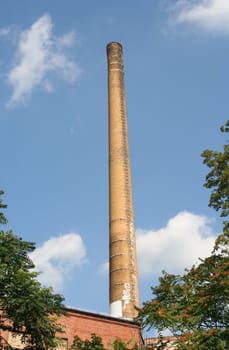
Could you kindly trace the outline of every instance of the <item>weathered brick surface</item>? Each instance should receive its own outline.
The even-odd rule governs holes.
[[[131,178],[129,150],[128,139],[128,131],[126,107],[123,60],[122,55],[122,45],[116,42],[113,42],[107,45],[108,75],[109,129],[109,216],[110,238],[110,303],[111,309],[110,311],[113,316],[133,319],[137,313],[135,307],[140,305],[136,247]]]
[[[91,334],[94,333],[102,338],[104,346],[108,346],[116,339],[120,339],[125,342],[129,341],[131,338],[134,342],[132,343],[141,344],[141,333],[139,325],[135,323],[130,321],[113,318],[111,317],[93,313],[76,310],[67,309],[67,316],[62,317],[61,322],[65,328],[65,334],[62,334],[61,337],[68,339],[68,346],[72,343],[74,336],[77,335],[83,340],[91,338]]]
[[[90,341],[92,333],[94,333],[102,338],[104,346],[109,349],[112,348],[108,345],[113,343],[116,338],[126,342],[132,339],[133,341],[132,345],[136,344],[140,345],[142,340],[140,327],[135,322],[115,318],[94,313],[70,309],[66,309],[67,315],[62,317],[57,323],[61,323],[64,328],[64,332],[59,335],[64,341],[63,345],[61,346],[59,350],[65,350],[69,349],[75,336],[79,336],[82,340],[89,339]],[[6,346],[8,344],[19,349],[23,349],[26,345],[21,343],[19,334],[16,338],[9,332],[0,330],[0,345]]]

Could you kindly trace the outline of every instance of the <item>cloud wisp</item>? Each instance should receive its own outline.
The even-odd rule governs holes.
[[[53,34],[53,24],[50,16],[45,14],[32,24],[30,28],[21,32],[17,46],[14,63],[11,70],[8,72],[7,79],[13,90],[12,95],[7,105],[9,107],[14,107],[19,104],[25,103],[28,99],[35,88],[39,87],[51,93],[54,90],[54,86],[52,82],[52,76],[58,77],[69,83],[73,83],[77,81],[80,75],[80,69],[77,64],[67,57],[66,49],[74,45],[75,41],[75,37],[74,32],[67,33],[60,37],[55,37]]]
[[[86,249],[82,239],[80,235],[76,233],[69,233],[61,236],[51,238],[45,242],[42,246],[37,248],[35,251],[30,254],[30,256],[34,263],[37,271],[41,272],[38,278],[41,283],[46,286],[52,286],[56,290],[61,290],[69,277],[75,268],[79,267],[86,262]]]
[[[9,35],[10,31],[10,27],[3,27],[1,28],[0,29],[0,37],[4,37]]]
[[[177,24],[190,24],[195,25],[207,32],[217,34],[225,34],[229,35],[229,0],[200,0],[196,1],[192,0],[177,0],[174,8],[173,6],[173,21]]]
[[[215,237],[210,226],[209,225],[210,221],[207,217],[193,214],[185,211],[179,213],[174,217],[170,219],[165,227],[158,230],[137,230],[137,246],[140,277],[154,277],[160,275],[162,270],[172,273],[182,273],[185,268],[189,268],[194,264],[198,262],[198,258],[204,258],[210,255],[214,245]]]

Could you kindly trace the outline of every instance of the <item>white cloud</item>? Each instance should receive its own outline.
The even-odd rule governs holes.
[[[66,55],[65,49],[74,45],[75,40],[75,36],[73,32],[67,33],[58,38],[53,35],[53,24],[50,16],[46,14],[40,18],[28,29],[22,32],[21,32],[15,57],[15,64],[9,72],[8,75],[8,83],[13,87],[13,92],[8,105],[9,107],[13,107],[18,104],[23,103],[26,101],[36,87],[40,87],[49,92],[54,90],[53,85],[50,81],[51,79],[51,72],[68,82],[73,83],[79,78],[80,70],[77,64],[69,59]]]
[[[193,264],[198,262],[199,257],[204,258],[210,255],[213,248],[215,237],[209,225],[210,221],[207,217],[193,214],[185,211],[179,213],[174,217],[168,221],[168,223],[165,227],[158,230],[137,230],[137,242],[139,269],[140,275],[144,277],[156,275],[160,274],[162,270],[172,273],[182,273],[185,267],[190,268]]]
[[[65,47],[70,47],[74,45],[75,41],[75,32],[73,31],[70,32],[65,34],[59,38],[58,39],[58,46]]]
[[[60,290],[63,286],[66,280],[71,274],[73,270],[77,267],[81,266],[86,260],[86,249],[82,239],[80,235],[75,233],[70,233],[57,237],[53,237],[46,241],[43,245],[32,252],[30,256],[36,266],[36,270],[42,272],[39,276],[38,280],[39,279],[41,283],[47,286],[52,286],[56,290]]]
[[[229,0],[200,0],[196,1],[178,0],[175,6],[175,13],[174,19],[176,23],[188,23],[197,25],[203,29],[208,32],[229,34]]]

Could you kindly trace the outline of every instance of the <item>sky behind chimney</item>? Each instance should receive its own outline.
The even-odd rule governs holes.
[[[121,42],[124,52],[125,78],[131,166],[135,219],[138,246],[141,300],[150,299],[150,286],[155,283],[162,269],[172,272],[179,272],[209,254],[213,245],[215,235],[221,231],[221,225],[216,212],[208,208],[209,192],[202,187],[207,170],[199,154],[206,148],[221,149],[225,139],[218,129],[228,118],[228,56],[229,52],[228,39],[229,8],[228,1],[188,1],[144,0],[140,1],[70,0],[66,2],[53,0],[39,1],[22,0],[18,1],[9,0],[1,3],[0,52],[0,83],[1,177],[0,188],[4,190],[10,228],[24,239],[34,241],[38,248],[32,256],[39,270],[44,271],[41,277],[42,282],[53,287],[65,296],[67,305],[78,308],[108,313],[109,308],[108,291],[108,123],[106,46],[111,41]]]

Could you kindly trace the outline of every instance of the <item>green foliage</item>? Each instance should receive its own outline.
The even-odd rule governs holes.
[[[34,348],[38,350],[51,349],[56,347],[59,341],[56,337],[56,332],[63,330],[57,321],[58,317],[64,313],[63,304],[63,297],[58,294],[54,294],[51,288],[45,288],[37,280],[38,273],[33,271],[34,265],[28,255],[35,249],[35,244],[30,242],[24,241],[11,231],[0,231],[0,308],[2,311],[0,318],[0,329],[7,330],[20,335],[22,342],[24,342],[27,349]]]
[[[0,214],[0,224],[6,224],[7,222],[7,220],[5,216],[1,211]],[[3,209],[7,208],[7,205],[3,203],[2,199],[0,197],[0,210]],[[1,189],[0,192],[0,196],[4,194],[4,193]]]
[[[75,336],[72,344],[70,348],[70,350],[104,350],[106,349],[102,341],[102,338],[93,333],[90,340],[86,339],[87,340],[83,340],[77,336]],[[134,342],[131,340],[127,342],[126,343],[119,339],[117,339],[108,347],[112,350],[143,350],[143,348],[140,348],[136,346],[132,347],[130,345]]]
[[[128,345],[132,342],[130,341],[126,343],[125,343],[118,339],[116,339],[112,344],[113,349],[116,350],[126,350],[128,349]]]
[[[153,296],[152,300],[145,302],[142,309],[140,309],[138,319],[141,320],[144,326],[149,328],[154,327],[160,332],[168,329],[175,336],[177,349],[206,350],[212,349],[223,350],[229,345],[229,254],[229,223],[226,219],[223,224],[223,232],[216,240],[214,249],[211,255],[205,259],[200,261],[199,265],[195,266],[188,270],[188,268],[183,275],[174,275],[163,272],[162,278],[160,277],[158,286],[151,288]],[[223,152],[206,150],[201,154],[204,159],[204,163],[210,168],[210,172],[207,174],[204,186],[212,190],[209,202],[209,206],[220,212],[221,217],[227,218],[229,213],[229,145],[225,144]],[[222,132],[229,132],[229,120],[224,127],[220,128]]]
[[[130,341],[125,342],[121,341],[123,340],[117,339],[111,344],[111,348],[114,350],[129,350],[127,349],[136,350],[141,350],[142,348],[137,347],[139,346],[134,345],[134,347],[132,347],[133,341],[133,339],[128,340]]]
[[[220,216],[224,217],[228,216],[229,212],[228,200],[229,194],[229,169],[228,165],[229,159],[229,144],[224,145],[224,152],[220,152],[208,150],[206,150],[201,154],[204,159],[204,163],[211,169],[206,177],[206,181],[204,185],[206,188],[213,189],[210,197],[209,206],[216,210],[220,210]]]
[[[91,340],[85,339],[87,340],[82,340],[77,336],[75,336],[72,344],[70,348],[70,350],[105,350],[104,346],[102,342],[102,338],[93,333],[91,336]]]
[[[212,190],[209,202],[209,206],[220,212],[220,216],[226,218],[229,214],[229,145],[227,142],[224,146],[223,152],[219,152],[210,150],[206,150],[201,154],[204,159],[204,163],[210,168],[210,172],[207,174],[206,179],[204,186]],[[223,223],[223,234],[219,236],[216,241],[214,250],[224,247],[224,253],[228,255],[229,253],[229,223],[227,219]],[[221,127],[221,132],[229,132],[229,119],[225,125]]]

